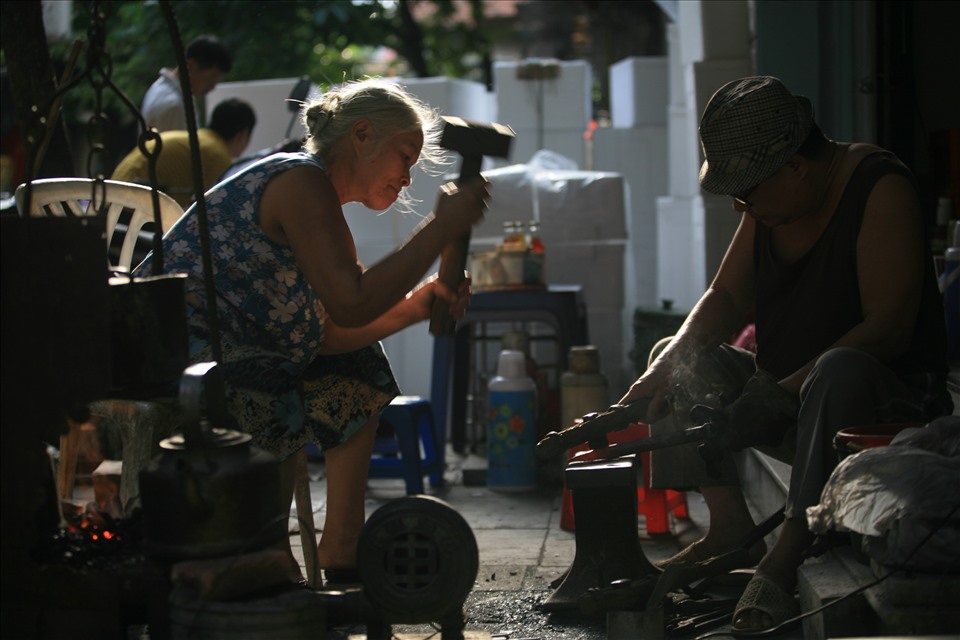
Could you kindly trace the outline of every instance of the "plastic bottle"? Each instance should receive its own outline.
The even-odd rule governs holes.
[[[519,351],[523,353],[525,360],[526,374],[532,379],[536,380],[537,376],[538,366],[530,354],[529,341],[529,335],[523,331],[507,331],[501,337],[501,350],[508,351]]]
[[[508,221],[503,223],[504,233],[502,244],[502,249],[506,251],[522,251],[526,249],[526,237],[523,223],[519,221]]]
[[[489,415],[487,445],[488,458],[487,484],[491,489],[508,490],[525,490],[535,488],[537,483],[537,469],[535,451],[536,442],[537,396],[535,383],[526,373],[526,358],[524,352],[513,350],[504,350],[499,353],[497,375],[489,382]]]
[[[609,405],[609,385],[606,376],[600,369],[598,349],[592,345],[570,347],[568,358],[568,370],[561,375],[561,428],[572,426],[576,420],[589,413],[605,410]]]
[[[530,221],[528,226],[529,230],[529,238],[527,244],[529,250],[535,253],[541,253],[545,252],[545,246],[539,235],[540,222],[533,220]]]
[[[523,331],[507,331],[501,337],[501,349],[521,351],[525,355],[526,365],[526,373],[535,383],[537,394],[537,440],[541,439],[551,429],[556,426],[550,424],[550,412],[547,404],[549,396],[549,385],[546,374],[532,357],[530,351],[530,342],[529,335]],[[552,420],[556,420],[555,414]]]

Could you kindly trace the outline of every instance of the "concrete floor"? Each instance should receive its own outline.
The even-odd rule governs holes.
[[[446,485],[438,489],[426,488],[425,493],[439,498],[462,515],[472,530],[479,550],[479,568],[476,580],[464,606],[467,638],[502,640],[602,640],[608,638],[607,621],[603,616],[591,618],[578,612],[546,614],[536,608],[556,590],[549,585],[572,565],[576,550],[576,534],[560,529],[562,486],[555,485],[522,492],[494,491],[485,486],[464,486],[462,468],[465,458],[449,453],[447,462]],[[638,529],[643,555],[652,562],[669,557],[701,535],[707,524],[706,508],[699,494],[689,493],[688,498],[689,519],[678,520],[671,515],[671,533],[648,536],[643,515],[638,517]],[[368,482],[367,517],[392,500],[405,496],[403,480],[372,479]],[[318,535],[324,524],[326,479],[322,462],[310,461],[309,466],[314,517]],[[440,637],[435,626],[393,624],[394,637],[407,638]],[[328,640],[366,638],[365,624],[339,626],[328,632]],[[296,525],[291,523],[291,545],[303,568],[303,551]]]

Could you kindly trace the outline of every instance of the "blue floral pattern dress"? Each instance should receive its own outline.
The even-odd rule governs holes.
[[[356,351],[330,356],[317,355],[324,338],[325,310],[298,266],[291,248],[273,242],[260,228],[259,202],[270,178],[284,171],[306,165],[324,168],[321,158],[303,152],[272,155],[209,189],[205,198],[217,303],[222,360],[219,367],[226,382],[227,409],[243,431],[253,435],[252,444],[284,459],[311,441],[326,450],[346,440],[400,392],[380,343]],[[213,362],[196,206],[192,206],[163,238],[165,273],[186,273],[186,295],[190,362]],[[150,255],[133,274],[150,274]]]

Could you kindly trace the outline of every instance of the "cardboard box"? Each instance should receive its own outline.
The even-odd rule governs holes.
[[[545,256],[543,252],[533,252],[529,250],[496,250],[491,251],[475,252],[471,254],[468,268],[472,278],[472,288],[477,291],[524,288],[545,288]]]

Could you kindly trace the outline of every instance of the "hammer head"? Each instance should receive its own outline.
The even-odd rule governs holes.
[[[483,156],[489,156],[507,158],[515,132],[509,126],[495,123],[482,123],[449,116],[442,116],[443,129],[439,143],[441,147],[459,153],[464,159],[464,165],[460,175],[461,179],[474,174],[479,174],[480,162]]]

